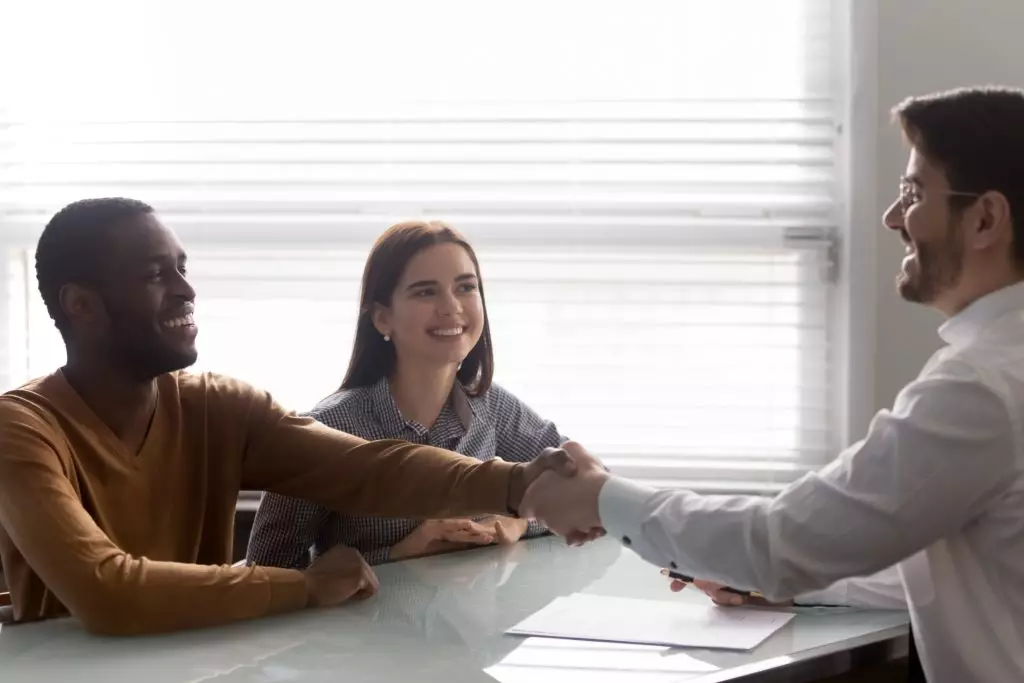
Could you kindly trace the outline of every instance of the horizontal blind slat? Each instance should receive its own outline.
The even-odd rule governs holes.
[[[0,77],[0,245],[6,248],[8,277],[0,278],[0,316],[10,324],[0,343],[0,383],[53,370],[64,350],[34,291],[30,252],[45,221],[65,203],[85,196],[133,195],[151,203],[188,246],[201,332],[199,369],[215,369],[267,387],[288,406],[304,410],[337,386],[348,360],[363,258],[384,226],[409,217],[444,218],[468,235],[479,251],[494,334],[497,380],[627,475],[673,487],[773,492],[827,457],[832,435],[831,368],[837,124],[832,73],[831,4],[812,0],[636,1],[627,13],[587,3],[521,3],[504,15],[505,27],[532,25],[530,53],[500,47],[521,40],[516,30],[469,32],[444,41],[455,25],[440,19],[451,3],[408,6],[396,27],[393,3],[317,4],[313,16],[358,17],[366,26],[344,41],[315,39],[353,21],[308,22],[294,35],[280,30],[294,17],[287,11],[273,21],[229,2],[203,7],[204,22],[192,22],[180,2],[123,6],[137,26],[158,26],[105,42],[102,1],[56,27],[33,2],[20,6],[0,58],[26,54],[32,30],[59,31],[64,46],[83,45],[73,63],[40,57]],[[414,61],[364,49],[383,28],[439,38]],[[229,19],[247,23],[225,57],[216,25]],[[340,70],[323,66],[352,63],[376,53],[371,68]],[[465,3],[460,14],[486,20],[478,3]],[[190,44],[188,53],[160,48],[170,38]],[[593,30],[577,30],[582,11],[594,15]],[[290,49],[264,50],[273,35]],[[57,95],[81,106],[56,107]],[[130,97],[112,86],[132,82]],[[98,83],[95,72],[119,76]]]

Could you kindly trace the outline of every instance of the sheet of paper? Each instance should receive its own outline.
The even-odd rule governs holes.
[[[754,648],[790,621],[795,615],[791,613],[763,609],[689,605],[662,601],[624,598],[577,593],[567,597],[561,597],[508,630],[508,634],[680,647],[749,650]]]

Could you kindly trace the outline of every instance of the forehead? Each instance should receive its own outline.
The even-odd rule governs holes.
[[[157,258],[168,258],[177,259],[184,256],[184,250],[176,235],[159,220],[153,213],[128,218],[110,227],[107,233],[109,244],[109,253],[116,264],[122,267],[129,267],[135,265],[143,265]]]
[[[402,279],[404,281],[433,280],[443,280],[452,279],[463,274],[476,272],[472,259],[466,249],[457,244],[451,243],[434,244],[419,252],[409,261]]]

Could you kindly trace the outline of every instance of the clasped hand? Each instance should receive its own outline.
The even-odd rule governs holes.
[[[571,458],[575,466],[575,475],[568,477],[560,476],[552,472],[545,472],[535,479],[525,493],[520,511],[522,515],[537,519],[547,526],[553,532],[566,538],[569,544],[578,545],[595,539],[605,534],[600,518],[598,502],[599,493],[610,476],[600,462],[578,443],[569,440],[561,447]]]

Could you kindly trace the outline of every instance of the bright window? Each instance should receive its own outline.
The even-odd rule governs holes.
[[[0,315],[0,380],[5,388],[54,369],[64,361],[61,341],[39,302],[31,263],[34,240],[50,215],[67,202],[88,196],[126,195],[150,202],[183,239],[198,294],[200,368],[232,374],[269,389],[288,407],[305,410],[340,384],[353,337],[359,274],[372,239],[393,221],[413,217],[442,218],[467,234],[479,250],[496,346],[496,379],[625,474],[663,483],[718,490],[771,491],[826,459],[835,425],[829,410],[836,121],[828,2],[813,0],[669,0],[470,2],[115,2],[62,4],[63,22],[51,22],[47,3],[18,3],[0,31],[0,63],[18,65],[0,75]]]

